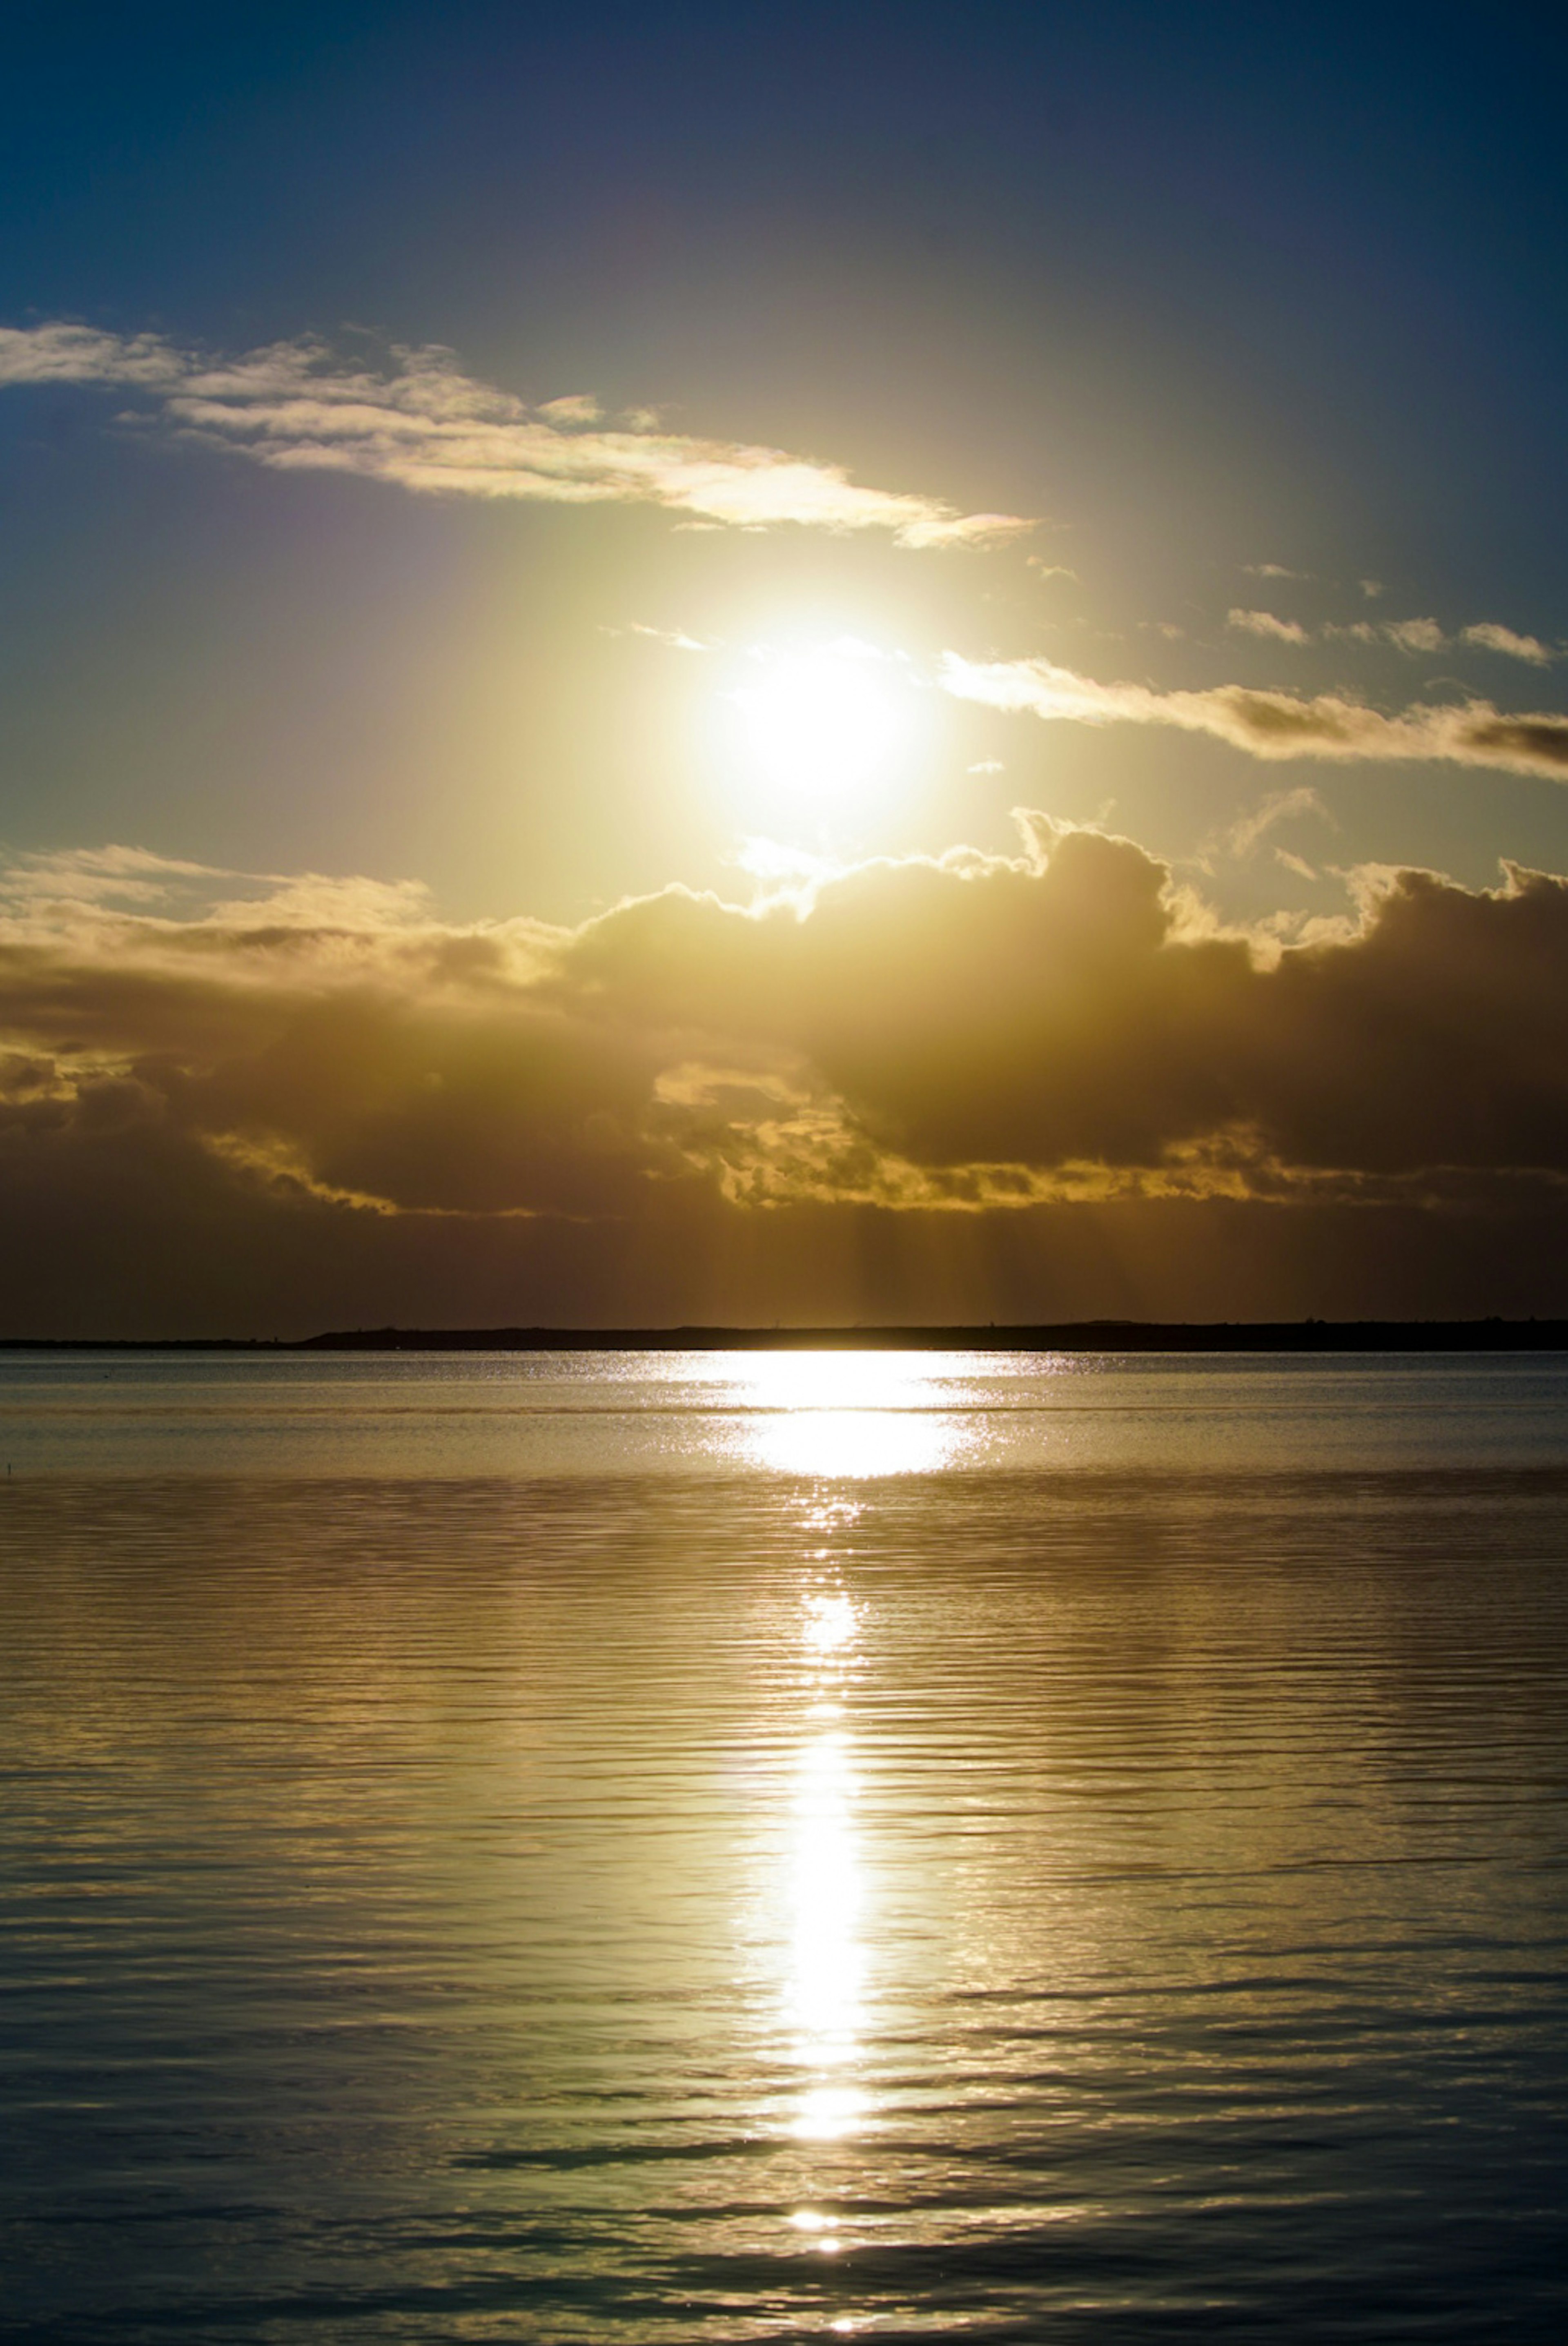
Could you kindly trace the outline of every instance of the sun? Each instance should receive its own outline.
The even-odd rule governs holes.
[[[856,639],[846,638],[807,648],[753,647],[743,675],[727,697],[738,716],[738,746],[748,774],[777,802],[824,813],[861,809],[897,779],[907,760],[914,731],[914,692],[904,661]]]

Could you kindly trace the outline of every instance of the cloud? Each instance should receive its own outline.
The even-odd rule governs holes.
[[[1308,696],[1230,685],[1203,689],[1163,691],[1131,682],[1102,683],[1041,659],[975,663],[951,650],[943,654],[939,680],[954,696],[997,709],[1032,712],[1045,720],[1099,725],[1114,723],[1166,726],[1210,736],[1268,761],[1307,758],[1339,761],[1439,761],[1568,780],[1568,718],[1549,712],[1510,715],[1478,699],[1457,706],[1419,704],[1391,716],[1337,695]]]
[[[609,636],[632,635],[657,642],[667,648],[694,652],[709,652],[717,648],[715,642],[696,638],[683,631],[665,629],[645,623],[630,622],[624,627],[605,627],[601,631]]]
[[[1469,893],[1427,872],[1371,871],[1359,879],[1359,923],[1336,944],[1262,956],[1173,892],[1168,869],[1129,841],[1026,815],[1015,856],[966,851],[800,873],[804,890],[747,909],[677,887],[626,903],[571,931],[524,921],[454,926],[436,920],[419,888],[303,878],[233,892],[231,874],[209,874],[205,904],[176,905],[191,867],[168,866],[168,903],[106,903],[92,862],[74,899],[56,863],[46,894],[24,870],[0,927],[0,994],[7,1047],[72,1100],[109,1084],[233,1159],[385,1212],[621,1212],[649,1182],[720,1174],[728,1161],[707,1094],[694,1119],[692,1067],[722,1069],[728,1126],[754,1154],[764,1124],[789,1158],[789,1106],[816,1143],[830,1127],[848,1151],[876,1154],[881,1185],[974,1180],[984,1167],[1046,1186],[1074,1165],[1169,1174],[1168,1151],[1252,1135],[1268,1160],[1365,1171],[1464,1162],[1568,1166],[1568,1071],[1556,1006],[1568,976],[1568,882],[1514,872],[1495,892]],[[1323,811],[1311,791],[1291,791],[1248,818],[1247,846],[1288,817]],[[158,868],[150,857],[127,866],[139,892]]]
[[[1025,1196],[1125,1182],[1157,1190],[1275,1188],[1327,1175],[1355,1186],[1457,1166],[1568,1168],[1568,1066],[1556,1005],[1568,974],[1568,883],[1515,872],[1495,892],[1471,894],[1425,872],[1369,873],[1360,881],[1359,923],[1344,939],[1267,957],[1190,915],[1162,865],[1130,842],[1028,820],[1023,854],[867,864],[819,888],[807,916],[779,907],[759,918],[677,892],[622,908],[573,936],[561,964],[567,984],[689,1035],[708,1029],[721,1004],[727,1038],[774,1049],[847,1137],[874,1145],[886,1181],[914,1167],[929,1184],[979,1182],[991,1203],[1003,1175]]]
[[[1490,621],[1468,625],[1450,638],[1433,617],[1420,617],[1373,624],[1364,620],[1345,625],[1330,625],[1323,630],[1326,637],[1370,643],[1388,641],[1410,655],[1433,655],[1461,643],[1539,666],[1550,665],[1558,654],[1539,639]],[[1226,622],[1231,627],[1295,644],[1310,642],[1311,631],[1295,621],[1280,621],[1270,613],[1232,608]],[[1247,575],[1268,579],[1299,580],[1310,576],[1271,564],[1244,566]],[[1358,582],[1364,597],[1376,600],[1386,591],[1380,581],[1365,577]]]
[[[604,420],[604,412],[599,403],[590,394],[567,394],[543,403],[535,412],[553,425],[561,428],[585,427]]]
[[[1310,575],[1271,562],[1241,566],[1245,575],[1272,580],[1299,581],[1309,578]]]
[[[1434,619],[1427,617],[1374,624],[1363,619],[1345,625],[1329,625],[1324,630],[1325,637],[1372,645],[1385,640],[1409,655],[1430,656],[1461,646],[1478,648],[1538,666],[1551,665],[1558,655],[1540,640],[1491,622],[1474,623],[1448,637]]]
[[[1380,1227],[1390,1262],[1431,1227],[1480,1232],[1558,1229],[1568,1165],[1568,880],[1516,871],[1479,892],[1416,870],[1360,873],[1351,918],[1283,948],[1220,931],[1134,842],[1024,816],[1016,854],[952,853],[797,873],[794,892],[747,908],[680,888],[626,903],[574,930],[527,921],[443,923],[418,889],[313,878],[243,880],[124,851],[27,865],[12,875],[0,921],[0,1178],[14,1278],[9,1306],[105,1328],[109,1299],[182,1295],[187,1320],[278,1287],[297,1325],[332,1317],[331,1297],[394,1291],[417,1316],[506,1318],[524,1291],[563,1316],[636,1317],[653,1296],[761,1294],[713,1264],[771,1263],[763,1289],[799,1315],[806,1296],[860,1304],[843,1251],[906,1222],[935,1261],[972,1260],[944,1229],[983,1226],[995,1260],[1052,1259],[1097,1228],[1192,1268],[1195,1235],[1223,1229],[1292,1255],[1279,1216],[1340,1231],[1343,1262],[1377,1263],[1345,1216]],[[1051,1290],[1103,1310],[1130,1300],[1110,1277]],[[1198,1295],[1151,1266],[1144,1293]],[[1256,826],[1315,810],[1287,793]],[[1282,1291],[1260,1259],[1251,1304]]]
[[[173,391],[179,385],[189,365],[161,336],[150,334],[125,337],[68,322],[53,322],[28,329],[0,328],[0,385],[95,384]]]
[[[1314,788],[1303,784],[1288,790],[1272,793],[1256,809],[1238,820],[1228,833],[1226,843],[1232,856],[1247,856],[1268,831],[1282,822],[1310,815],[1335,827],[1333,817]],[[1292,869],[1302,870],[1299,859],[1288,859]]]
[[[836,532],[887,531],[897,543],[918,549],[992,544],[1033,525],[1016,515],[965,515],[937,498],[860,486],[839,466],[763,447],[669,433],[646,410],[611,424],[592,397],[576,393],[536,407],[464,375],[444,349],[400,349],[382,373],[347,366],[319,341],[285,342],[231,360],[209,359],[150,334],[126,338],[70,323],[0,329],[0,385],[95,384],[140,393],[148,403],[138,411],[183,441],[233,451],[276,470],[328,470],[394,484],[410,491],[494,500],[649,504],[709,525],[758,529],[789,523]]]
[[[1308,630],[1298,622],[1282,619],[1268,612],[1233,607],[1227,614],[1227,625],[1233,629],[1294,645],[1304,645],[1309,641]]]
[[[1430,617],[1419,617],[1402,621],[1386,623],[1381,631],[1382,635],[1402,650],[1411,654],[1434,654],[1445,648],[1446,639],[1438,623]]]
[[[1557,655],[1536,638],[1519,634],[1497,623],[1482,622],[1466,627],[1461,632],[1463,640],[1469,644],[1535,665],[1550,665]]]

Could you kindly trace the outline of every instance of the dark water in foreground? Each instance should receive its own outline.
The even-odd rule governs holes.
[[[1567,2330],[1568,1359],[1018,1361],[840,1355],[365,1361],[12,1360],[0,1365],[0,1841],[4,2337],[97,2341],[1556,2340]]]

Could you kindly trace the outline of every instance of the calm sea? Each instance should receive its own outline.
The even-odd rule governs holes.
[[[1568,2332],[1568,1358],[1318,1359],[881,1355],[184,1357],[106,1354],[0,1360],[1,2334],[34,2341],[710,2341],[783,2339],[1556,2341]]]

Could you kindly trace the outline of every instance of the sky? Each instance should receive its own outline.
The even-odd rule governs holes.
[[[1568,198],[1558,98],[1568,39],[1556,11],[1390,6],[405,7],[321,5],[254,12],[16,10],[7,23],[14,111],[0,172],[0,1334],[300,1334],[329,1326],[1413,1317],[1568,1313],[1568,577],[1563,569]]]

